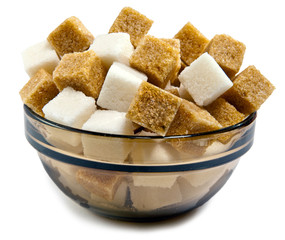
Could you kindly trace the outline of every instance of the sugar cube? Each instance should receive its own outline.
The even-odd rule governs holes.
[[[189,66],[184,69],[180,74],[178,78],[193,98],[196,103],[200,106],[206,106],[212,102],[233,86],[232,82],[213,58],[208,53],[204,53]]]
[[[122,177],[118,175],[113,174],[100,170],[99,170],[80,168],[76,173],[76,178],[78,182],[79,183],[89,192],[96,195],[100,196],[109,201],[113,199],[116,192],[122,180]]]
[[[56,86],[54,82],[53,83],[52,75],[45,70],[43,69],[39,69],[34,76],[30,78],[30,79],[19,92],[23,102],[36,113],[42,116],[44,116],[42,109],[45,105],[59,93],[59,91]]]
[[[162,175],[161,174],[157,175],[153,175],[151,176],[143,175],[136,175],[132,176],[132,178],[134,186],[152,187],[171,188],[174,184],[175,183],[178,176],[177,174],[173,174],[165,175],[167,174]]]
[[[189,22],[183,26],[183,27],[174,37],[175,39],[179,39],[180,41],[181,55],[181,59],[188,65],[189,65],[202,54],[209,41],[204,35]]]
[[[104,199],[103,194],[100,194],[91,192],[90,200],[89,198],[90,205],[95,205],[99,207],[100,206],[106,208],[107,205],[110,208],[118,210],[119,209],[121,210],[124,206],[125,208],[125,204],[128,199],[128,182],[122,176],[122,179],[119,179],[119,186],[114,187],[113,196],[111,195],[112,198],[105,198]]]
[[[98,98],[97,103],[100,107],[111,110],[115,110],[121,112],[127,112],[131,102],[135,95],[142,81],[146,81],[148,77],[144,74],[139,72],[138,71],[118,62],[114,62],[110,68],[107,74],[100,93]]]
[[[183,178],[184,173],[182,176],[177,179],[177,183],[178,183],[182,198],[182,202],[186,204],[187,204],[188,207],[195,207],[199,200],[209,192],[209,187],[203,186],[193,186],[190,182]]]
[[[223,96],[226,100],[237,108],[237,110],[245,114],[249,114],[253,112],[258,110],[268,97],[271,95],[275,88],[269,80],[263,76],[259,70],[255,66],[251,65],[244,70],[233,79],[233,87],[226,92]]]
[[[101,35],[96,37],[93,43],[90,47],[101,59],[104,65],[107,69],[111,66],[114,61],[120,62],[124,64],[129,65],[129,59],[134,50],[134,48],[130,41],[130,37],[128,33],[108,33],[110,34]]]
[[[183,99],[174,119],[170,126],[168,131],[166,135],[170,136],[173,135],[184,135],[200,133],[219,129],[222,127],[216,119],[209,114],[206,110],[199,107],[193,103]],[[182,153],[187,153],[189,158],[199,157],[203,155],[206,150],[212,139],[206,139],[202,138],[190,139],[186,138],[178,139],[173,138],[171,141],[172,146],[177,150]]]
[[[94,37],[77,17],[71,16],[73,17],[68,18],[55,29],[50,33],[47,39],[59,55],[62,56],[67,53],[80,52],[87,50],[90,46],[94,39]]]
[[[43,111],[45,115],[45,118],[61,124],[75,128],[81,128],[84,122],[86,122],[96,109],[95,100],[91,97],[85,96],[81,91],[76,91],[69,86],[61,91],[58,95],[43,107]]]
[[[224,34],[220,34],[214,36],[209,43],[206,48],[205,51],[209,53],[221,67],[228,76],[230,78],[232,78],[239,70],[242,64],[244,55],[246,48],[246,46],[241,42],[234,39],[228,35]]]
[[[177,77],[177,74],[181,66],[180,61],[180,51],[177,47],[173,47],[172,45],[165,41],[149,35],[147,34],[137,47],[133,53],[130,58],[130,66],[140,71],[145,73],[148,77],[148,81],[157,86],[164,89],[168,82]]]
[[[168,129],[176,114],[181,103],[181,99],[174,95],[147,82],[143,81],[140,86],[128,110],[126,117],[138,124],[158,134],[163,136],[167,133]]]
[[[208,112],[224,127],[227,127],[238,123],[242,121],[245,117],[245,115],[241,113],[232,105],[224,99],[220,97],[217,99],[209,105],[205,107]]]
[[[69,86],[73,88],[78,91],[82,91],[85,95],[90,96],[96,99],[98,98],[101,89],[106,75],[106,70],[102,63],[101,59],[97,56],[93,50],[88,50],[90,51],[72,53],[64,55],[59,64],[56,68],[53,73],[53,79],[55,83],[59,90],[61,90]]]
[[[58,64],[59,62],[59,58],[56,52],[48,42],[49,41],[45,40],[32,46],[28,48],[22,52],[22,57],[25,70],[30,77],[32,77],[38,70],[42,68],[46,70],[48,73],[52,74],[53,71]]]
[[[129,139],[113,137],[105,137],[93,135],[83,134],[82,137],[83,151],[85,156],[93,158],[99,160],[103,160],[117,162],[123,162],[127,157],[130,151],[131,151],[132,143]],[[84,124],[82,127],[83,130],[93,131],[94,132],[105,133],[123,135],[133,135],[133,125],[131,121],[125,117],[125,113],[109,110],[97,110]]]
[[[138,186],[136,187],[132,185],[130,187],[130,195],[132,203],[134,208],[140,211],[149,211],[157,209],[168,206],[169,205],[181,203],[182,197],[178,183],[174,183],[171,188],[154,187],[150,187]]]
[[[205,109],[201,108],[193,103],[183,99],[179,107],[174,119],[171,124],[167,132],[167,135],[185,135],[198,133],[216,130],[222,127],[220,123],[207,111]]]
[[[178,152],[171,146],[171,144],[164,142],[159,142],[157,143],[145,141],[141,140],[143,141],[137,141],[134,145],[133,147],[130,155],[132,163],[137,164],[167,164],[175,162],[180,157]],[[145,136],[151,136],[151,133],[149,133]]]
[[[147,34],[153,23],[153,21],[149,19],[145,16],[137,11],[129,7],[126,7],[122,9],[117,18],[116,18],[109,31],[109,33],[118,32],[124,32],[129,33],[132,44],[136,47],[144,36]]]
[[[69,86],[62,91],[53,99],[49,102],[42,108],[46,118],[50,120],[70,127],[77,128],[81,128],[83,124],[91,115],[96,109],[95,100],[91,97],[85,96],[82,92],[76,91]],[[80,134],[64,131],[60,129],[52,128],[48,128],[47,131],[49,134],[47,138],[48,142],[60,148],[74,152],[82,152],[81,139]]]

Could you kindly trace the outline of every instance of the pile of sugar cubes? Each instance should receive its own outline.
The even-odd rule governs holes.
[[[94,37],[78,18],[72,17],[68,18],[49,34],[46,40],[27,49],[22,53],[25,70],[31,78],[21,90],[20,94],[23,101],[30,109],[41,116],[58,123],[75,128],[91,131],[123,135],[132,135],[136,134],[166,136],[192,134],[216,130],[225,127],[241,122],[246,116],[258,110],[274,90],[274,86],[252,65],[240,72],[246,46],[226,34],[217,34],[210,41],[188,21],[172,38],[157,38],[147,34],[154,22],[137,11],[129,7],[125,7],[121,11],[110,28],[108,33]],[[118,159],[118,152],[110,153],[110,159],[122,162],[130,152],[131,146],[122,145],[119,141],[117,149],[125,148]],[[82,138],[83,152],[86,156],[93,156],[94,145],[101,142],[92,142],[88,139]],[[106,148],[102,147],[102,155],[107,154]],[[137,133],[138,126],[142,131]]]

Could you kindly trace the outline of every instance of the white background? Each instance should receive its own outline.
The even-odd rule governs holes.
[[[0,239],[94,239],[98,238],[109,239],[154,239],[175,238],[182,236],[192,239],[285,239],[284,220],[285,211],[284,176],[285,161],[284,152],[284,97],[285,41],[284,37],[285,23],[283,1],[251,1],[247,0],[231,1],[184,1],[180,0],[170,1],[116,1],[59,0],[41,1],[24,0],[26,1],[1,1],[0,7],[1,29],[0,43],[1,49],[1,102],[1,132],[0,215],[1,224]],[[45,172],[34,149],[29,145],[24,136],[22,103],[18,92],[29,79],[23,68],[21,53],[27,47],[41,41],[66,18],[73,15],[79,17],[94,36],[106,33],[119,12],[125,6],[131,6],[155,21],[149,34],[159,37],[173,37],[188,20],[210,39],[217,33],[225,33],[245,43],[247,48],[242,69],[253,63],[276,87],[275,92],[261,108],[258,113],[255,142],[250,151],[242,158],[235,172],[221,191],[211,200],[201,208],[180,217],[161,222],[145,224],[120,222],[100,217],[77,205],[60,192]]]

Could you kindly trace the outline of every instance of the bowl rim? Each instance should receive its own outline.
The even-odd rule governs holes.
[[[65,126],[46,119],[35,113],[28,107],[24,104],[25,118],[30,117],[35,120],[47,125],[65,130],[68,130],[79,133],[90,134],[94,136],[117,137],[121,137],[135,139],[144,139],[148,140],[161,139],[177,139],[182,138],[184,139],[204,136],[228,132],[237,129],[242,129],[247,126],[254,124],[248,133],[244,137],[242,141],[239,141],[226,152],[217,154],[203,158],[193,159],[186,161],[167,163],[144,164],[132,163],[122,163],[110,162],[103,160],[92,159],[76,154],[56,149],[47,143],[42,144],[37,140],[38,134],[32,135],[36,132],[28,133],[32,128],[28,127],[29,125],[25,126],[26,130],[26,137],[29,143],[40,153],[54,159],[65,163],[93,169],[122,172],[135,172],[139,173],[156,172],[182,172],[196,170],[201,170],[219,166],[238,159],[250,149],[253,144],[255,119],[258,113],[254,112],[241,122],[232,126],[214,131],[197,134],[177,136],[169,136],[165,137],[159,136],[128,136],[112,134],[106,134],[87,131]]]
[[[101,136],[115,138],[139,139],[174,139],[189,138],[204,137],[208,135],[213,135],[228,132],[245,127],[249,125],[253,122],[254,122],[257,116],[257,112],[256,111],[248,115],[245,119],[238,123],[230,126],[229,127],[225,127],[217,130],[204,132],[194,134],[180,135],[158,136],[150,136],[130,135],[114,134],[91,131],[75,128],[55,122],[45,118],[36,113],[30,108],[26,105],[24,103],[24,111],[28,116],[41,123],[55,128],[65,130],[82,134],[84,134],[96,136]]]

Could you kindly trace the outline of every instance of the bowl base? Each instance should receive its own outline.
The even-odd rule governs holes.
[[[151,222],[160,221],[179,216],[191,211],[200,207],[212,198],[224,185],[230,177],[234,169],[228,170],[224,173],[222,177],[209,189],[208,193],[203,196],[199,201],[194,204],[187,202],[182,203],[184,204],[177,204],[171,205],[164,207],[151,211],[139,211],[135,209],[132,205],[131,200],[129,200],[129,204],[126,204],[126,206],[121,208],[111,208],[107,206],[103,206],[97,207],[89,204],[87,200],[77,194],[73,194],[70,188],[63,185],[59,178],[60,174],[57,170],[52,167],[40,156],[43,166],[50,177],[60,190],[66,195],[78,204],[83,207],[101,216],[116,220],[132,222]]]

